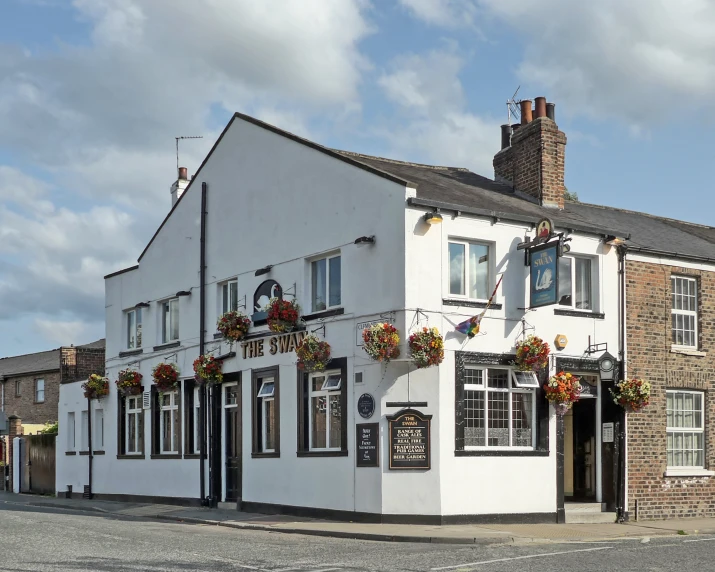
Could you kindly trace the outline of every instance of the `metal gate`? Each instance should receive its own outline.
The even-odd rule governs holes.
[[[40,494],[55,494],[55,486],[56,466],[55,462],[56,446],[56,435],[33,435],[25,437],[27,445],[27,481],[29,492]]]

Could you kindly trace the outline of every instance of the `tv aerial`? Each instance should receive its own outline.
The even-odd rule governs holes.
[[[202,136],[177,136],[176,138],[175,136],[176,144],[176,149],[177,171],[177,175],[179,171],[179,140],[190,139],[200,139],[204,137]]]

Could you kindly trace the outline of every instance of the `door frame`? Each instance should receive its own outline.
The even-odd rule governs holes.
[[[226,410],[240,408],[241,419],[240,423],[242,426],[242,396],[241,379],[223,383],[221,389],[221,432],[222,436],[221,445],[221,467],[222,485],[221,496],[222,502],[226,502],[227,492],[226,464],[227,460],[226,447],[226,443],[228,436],[226,430]],[[226,398],[228,387],[238,387],[238,403],[231,405],[226,404]],[[243,427],[241,427],[241,472],[243,463],[243,445],[242,441]]]

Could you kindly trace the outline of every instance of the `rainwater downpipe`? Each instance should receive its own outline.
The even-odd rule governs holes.
[[[87,425],[88,435],[88,498],[93,499],[93,455],[92,432],[92,415],[91,398],[87,398],[87,403],[88,407],[87,411],[88,415],[88,423]]]
[[[620,364],[621,379],[626,379],[626,350],[625,346],[626,324],[626,295],[625,268],[626,248],[622,246],[617,246],[618,262],[619,288],[619,342],[618,357]],[[617,498],[617,516],[618,522],[624,522],[626,517],[625,499],[626,487],[626,417],[625,410],[621,408],[619,421],[621,429],[618,436],[620,448],[620,452],[618,460],[618,473],[619,471]]]
[[[200,319],[199,354],[204,356],[205,348],[205,300],[206,262],[205,258],[206,252],[206,246],[205,242],[206,234],[206,214],[207,192],[207,184],[203,181],[201,191],[200,237]],[[201,384],[199,391],[199,408],[200,442],[199,446],[200,452],[200,500],[202,506],[208,506],[208,499],[206,495],[205,472],[205,465],[207,449],[206,396],[206,384]]]

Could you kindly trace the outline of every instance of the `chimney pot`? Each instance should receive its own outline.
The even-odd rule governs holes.
[[[547,117],[546,102],[546,97],[537,97],[535,100],[536,109],[535,107],[535,117],[538,118]]]
[[[532,120],[532,113],[531,100],[523,100],[520,102],[521,112],[521,123],[522,125],[530,123]]]
[[[178,178],[181,180],[187,180],[188,177],[187,172],[187,168],[185,167],[179,167],[178,174]]]
[[[546,103],[546,116],[550,119],[554,121],[555,121],[555,104],[553,103]]]

